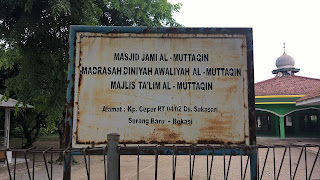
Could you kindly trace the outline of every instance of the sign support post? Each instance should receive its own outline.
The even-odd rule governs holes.
[[[250,179],[253,180],[257,180],[258,178],[258,167],[257,169],[258,158],[257,149],[255,148],[256,149],[252,149],[252,151],[250,155],[250,175],[251,175]]]
[[[107,135],[108,140],[108,144],[107,161],[107,180],[119,180],[120,178],[120,171],[119,167],[120,157],[118,143],[119,145],[119,134],[113,133]]]

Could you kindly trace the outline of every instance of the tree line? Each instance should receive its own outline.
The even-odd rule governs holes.
[[[115,26],[152,26],[156,27],[167,26],[182,26],[174,20],[173,13],[178,12],[182,4],[172,4],[164,0],[0,0],[0,93],[8,97],[16,99],[20,102],[33,105],[35,109],[29,110],[16,110],[15,117],[23,130],[23,136],[28,140],[24,147],[30,147],[35,141],[38,136],[41,128],[57,128],[60,138],[60,148],[64,147],[64,120],[66,108],[67,72],[69,56],[68,49],[69,25]]]

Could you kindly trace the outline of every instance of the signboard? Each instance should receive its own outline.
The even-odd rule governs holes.
[[[117,29],[120,31],[112,31],[111,27],[99,30],[85,27],[89,30],[74,31],[75,48],[73,52],[74,72],[72,112],[68,118],[72,118],[73,126],[72,141],[74,146],[85,144],[102,144],[107,142],[107,133],[118,133],[120,137],[120,143],[131,144],[141,143],[154,144],[214,144],[218,143],[245,144],[250,144],[249,120],[250,116],[250,92],[254,99],[251,83],[253,84],[252,70],[252,43],[245,32],[249,29],[240,29],[239,33],[229,28],[227,32],[212,30],[192,32],[196,29],[172,29],[168,28],[150,29],[146,32],[138,28]],[[251,48],[249,55],[251,59],[248,59],[248,47]],[[176,30],[173,33],[167,30]]]

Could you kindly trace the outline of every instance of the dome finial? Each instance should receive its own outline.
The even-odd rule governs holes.
[[[286,43],[284,41],[283,45],[284,51],[285,54],[285,50],[286,46],[285,48]]]

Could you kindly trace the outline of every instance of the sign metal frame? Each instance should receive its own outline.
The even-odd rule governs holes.
[[[183,34],[220,34],[231,35],[238,34],[246,36],[247,77],[248,85],[247,89],[248,91],[248,101],[249,135],[249,145],[256,145],[256,130],[255,113],[254,78],[253,53],[253,39],[252,28],[163,28],[141,27],[117,27],[95,26],[71,25],[69,33],[69,60],[68,75],[67,79],[68,83],[67,94],[66,115],[65,120],[65,148],[69,149],[72,148],[73,130],[73,121],[74,97],[75,67],[76,43],[77,32],[81,32],[102,33],[106,34],[111,33],[135,33],[139,34],[148,33],[164,34],[168,33]],[[250,157],[250,169],[251,179],[257,179],[257,150],[253,149],[251,153],[247,155]],[[64,179],[71,179],[71,165],[72,153],[66,153],[65,155],[64,172]],[[222,149],[225,155],[244,155],[245,153],[240,151],[234,152],[230,151],[227,149]],[[197,155],[205,155],[208,153],[208,149],[203,145],[203,149],[198,151]],[[188,155],[189,153],[180,152],[179,155]],[[135,152],[128,152],[121,155],[131,154]],[[222,154],[214,152],[217,156]],[[162,154],[165,154],[166,150],[164,150]],[[167,151],[171,151],[169,147]],[[140,154],[144,154],[142,150]],[[160,151],[157,155],[161,155]]]
[[[254,114],[255,110],[254,88],[253,67],[253,47],[252,28],[161,28],[139,27],[116,27],[94,26],[81,26],[76,25],[70,26],[69,45],[70,46],[69,53],[70,59],[69,63],[68,76],[67,103],[67,109],[65,121],[66,125],[66,129],[65,148],[72,148],[73,131],[74,101],[75,68],[76,42],[77,34],[78,32],[101,33],[105,34],[112,33],[121,33],[150,34],[154,33],[157,34],[166,34],[170,33],[175,34],[213,34],[236,35],[244,35],[246,38],[247,75],[248,87],[247,86],[248,94],[248,102],[249,134],[249,145],[256,145],[255,118]]]

